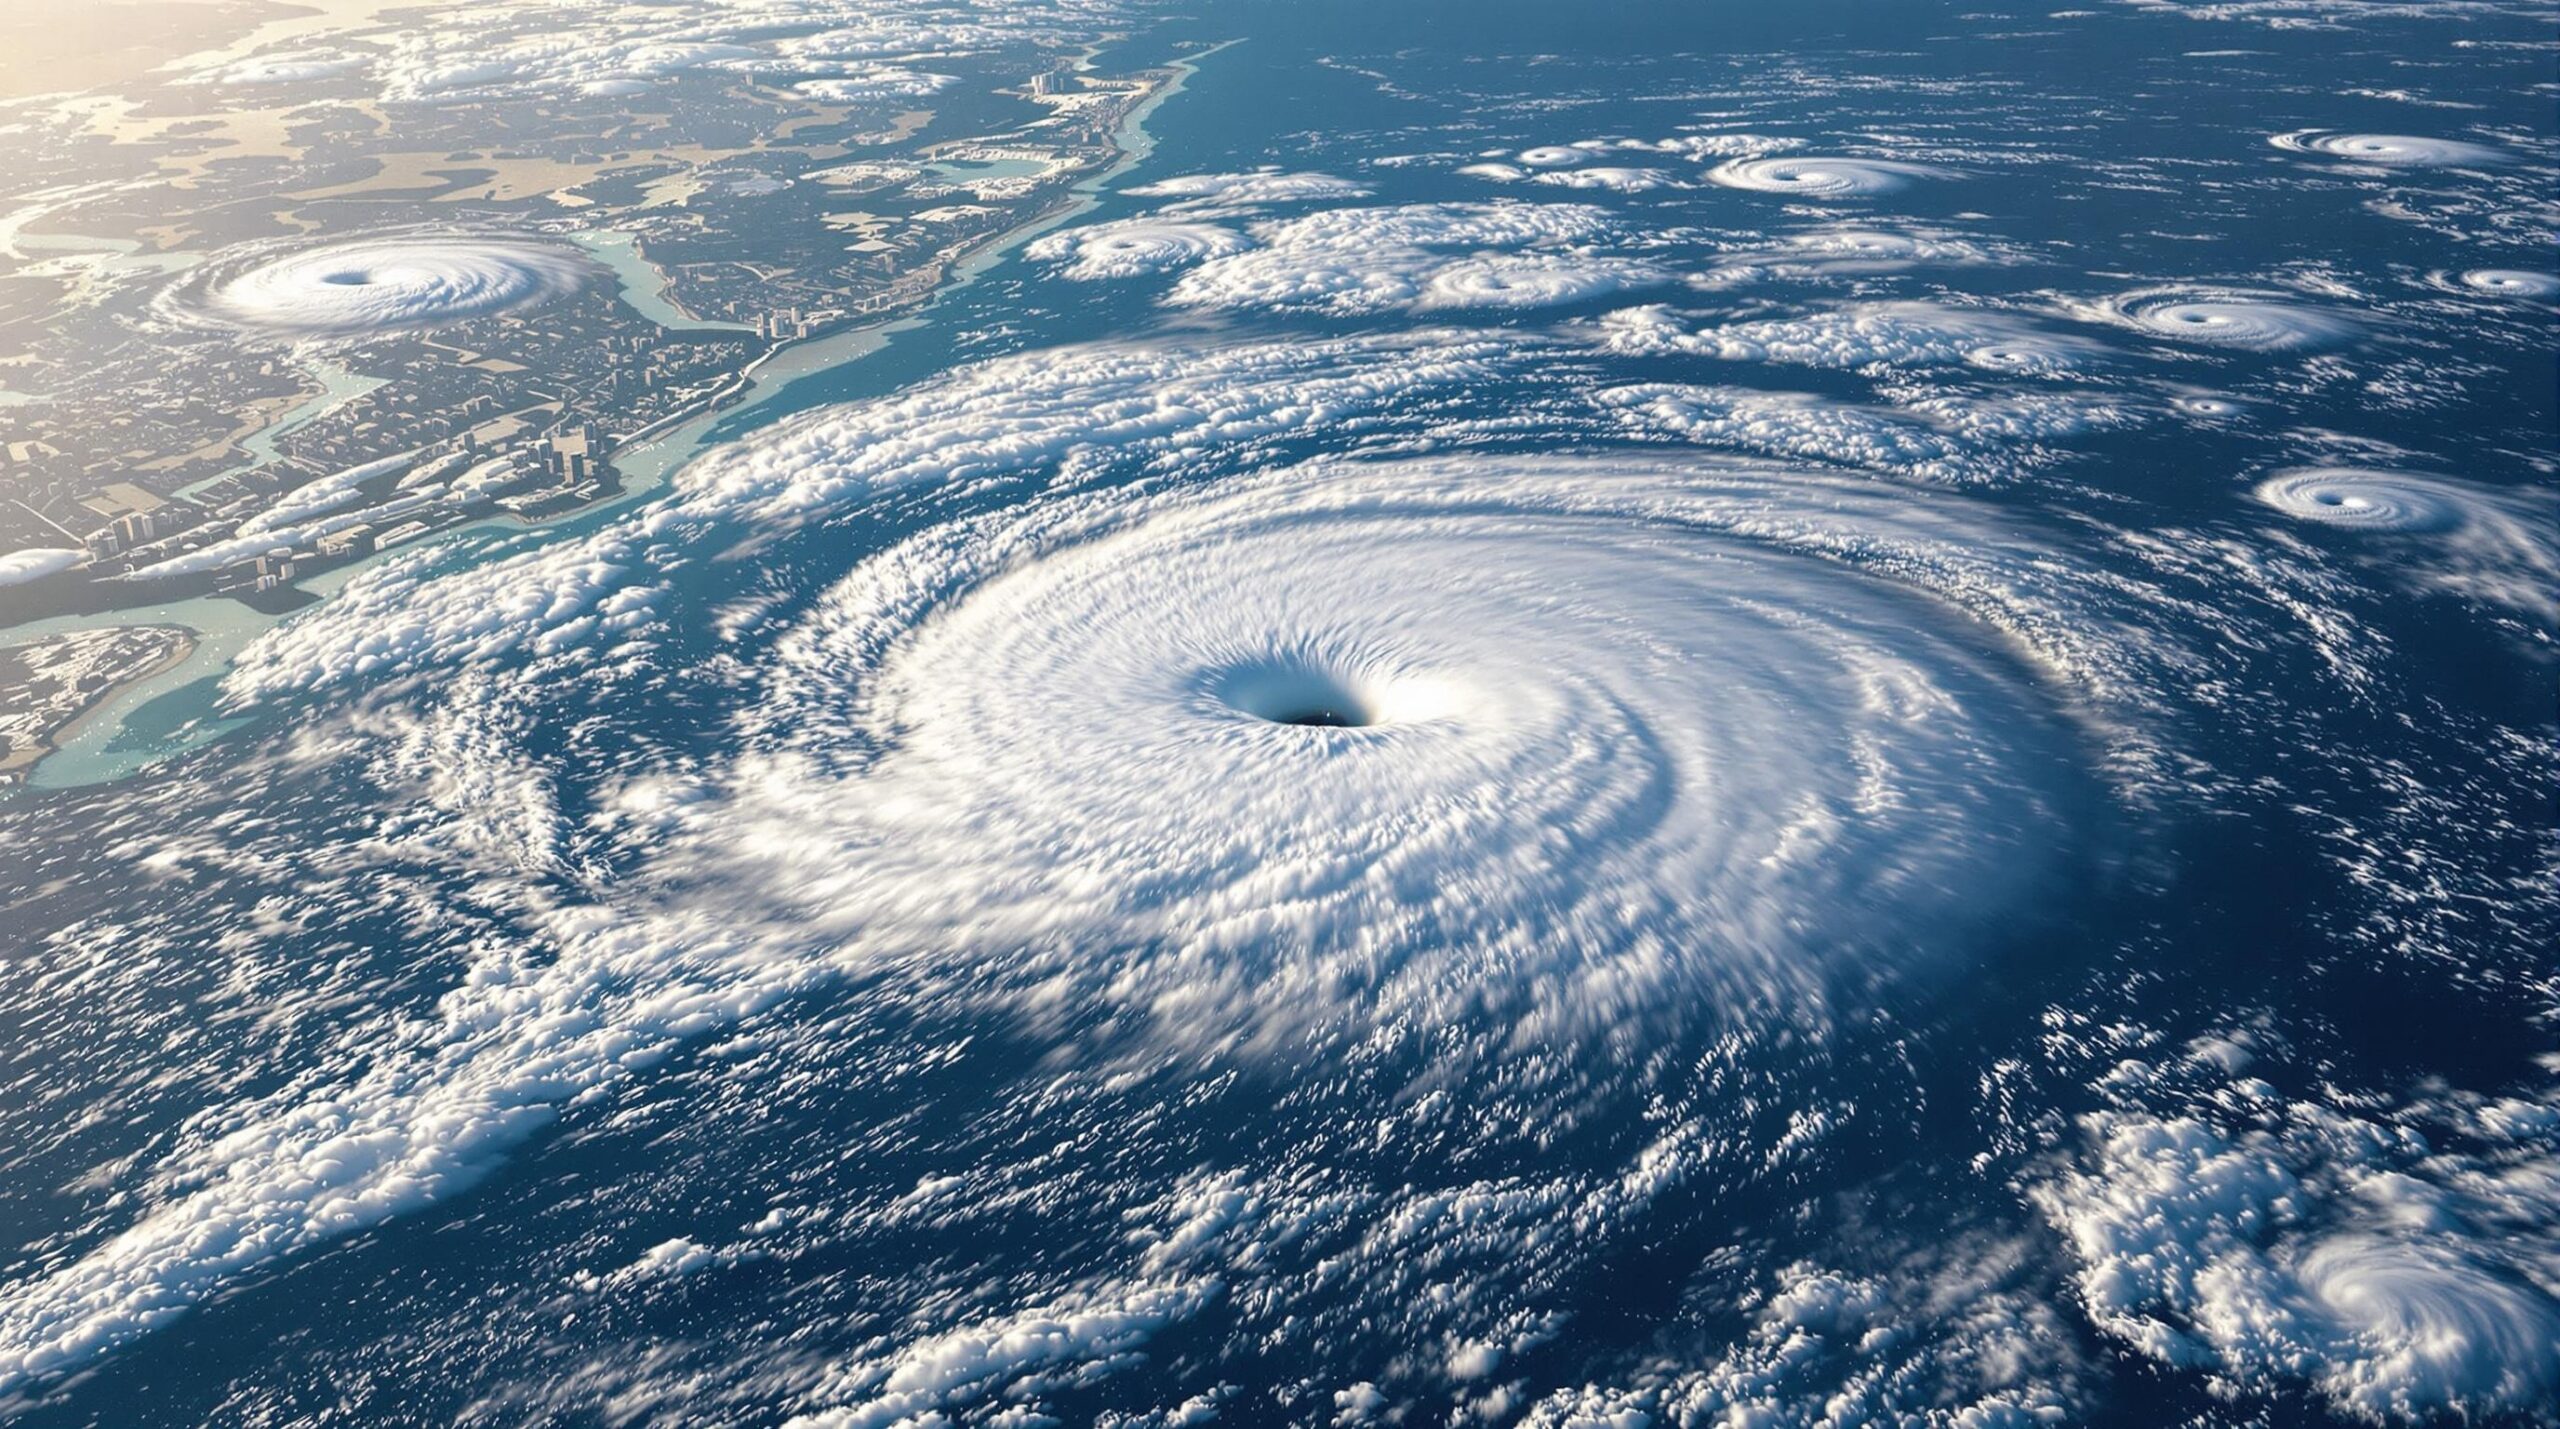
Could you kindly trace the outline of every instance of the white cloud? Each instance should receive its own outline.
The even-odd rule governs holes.
[[[1814,394],[1693,384],[1637,384],[1598,392],[1600,404],[1617,412],[1631,431],[1769,455],[1889,472],[1917,479],[1965,483],[2015,479],[2039,454],[2036,444],[2092,430],[2131,424],[2137,415],[2113,404],[2069,393],[1981,399],[1952,395],[1916,398],[1896,408],[1837,401]]]
[[[423,232],[291,248],[262,245],[217,258],[165,296],[159,310],[174,318],[294,338],[353,339],[451,323],[526,309],[575,291],[596,275],[593,265],[575,252],[537,241],[498,234]]]
[[[1140,1347],[1165,1326],[1197,1313],[1215,1291],[1211,1283],[1185,1282],[1079,1294],[939,1334],[837,1372],[819,1396],[841,1402],[789,1420],[790,1429],[889,1429],[898,1425],[942,1422],[941,1412],[996,1398],[1012,1385],[1063,1365],[1108,1363]]]
[[[0,555],[0,587],[23,584],[70,569],[85,559],[85,552],[77,548],[35,548],[12,551]]]
[[[1025,250],[1035,260],[1061,263],[1062,276],[1082,280],[1127,278],[1169,271],[1204,259],[1240,253],[1252,245],[1249,239],[1231,229],[1204,222],[1141,218],[1091,225],[1043,236]]]
[[[1728,187],[1821,200],[1860,199],[1895,192],[1916,181],[1949,177],[1944,169],[1905,161],[1865,158],[1796,156],[1783,158],[1736,158],[1708,172],[1709,180]]]
[[[1431,204],[1330,211],[1255,225],[1257,247],[1209,259],[1185,274],[1167,298],[1175,306],[1306,309],[1346,315],[1390,310],[1533,307],[1585,301],[1669,281],[1672,275],[1651,262],[1590,251],[1615,231],[1607,213],[1584,204]]]
[[[186,77],[194,83],[283,85],[361,75],[390,104],[438,103],[566,92],[616,96],[642,92],[654,81],[699,74],[736,74],[833,82],[813,96],[832,103],[907,97],[933,92],[947,77],[905,68],[899,61],[1031,45],[1056,46],[1087,32],[1097,16],[1072,4],[975,7],[962,18],[940,4],[878,5],[862,0],[810,0],[783,6],[700,0],[634,5],[618,0],[495,0],[470,6],[431,8],[343,28],[335,48],[282,50],[219,62]]]
[[[2102,1330],[2147,1356],[2178,1367],[2206,1370],[2259,1392],[2286,1381],[2308,1382],[2342,1411],[2376,1423],[2542,1412],[2560,1391],[2560,1306],[2471,1221],[2549,1220],[2549,1177],[2537,1193],[2513,1178],[2487,1198],[2444,1182],[2459,1163],[2428,1160],[2426,1143],[2404,1130],[2310,1106],[2267,1103],[2258,1125],[2234,1130],[2198,1118],[2109,1111],[2086,1119],[2086,1150],[2076,1165],[2033,1189],[2036,1202],[2073,1247],[2081,1299]]]
[[[1708,328],[1691,328],[1665,307],[1646,307],[1610,314],[1601,322],[1605,342],[1615,350],[1636,353],[1693,353],[1727,360],[1850,369],[1870,366],[1974,366],[2012,375],[2063,376],[2095,364],[2104,349],[2085,338],[2048,332],[2010,314],[1916,302],[1864,303],[1792,318],[1749,321]]]
[[[1266,170],[1250,172],[1183,175],[1135,186],[1124,191],[1132,196],[1204,201],[1230,207],[1248,207],[1295,202],[1343,200],[1368,196],[1370,190],[1362,185],[1322,173]]]

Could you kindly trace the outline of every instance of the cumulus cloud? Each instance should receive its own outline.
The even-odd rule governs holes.
[[[939,1421],[943,1412],[995,1398],[1012,1385],[1067,1366],[1107,1364],[1127,1356],[1167,1325],[1195,1315],[1214,1293],[1214,1285],[1196,1281],[1155,1286],[1124,1287],[1113,1293],[1085,1293],[945,1333],[899,1348],[881,1358],[837,1370],[820,1396],[841,1402],[791,1419],[789,1429],[890,1429],[897,1425]]]
[[[1871,366],[1974,366],[2004,373],[2045,376],[2070,374],[2097,361],[2103,350],[2088,339],[2048,332],[2010,314],[1913,302],[1868,303],[1794,318],[1753,321],[1693,329],[1665,307],[1646,307],[1609,314],[1601,323],[1605,344],[1615,350],[1634,353],[1692,353],[1728,360],[1849,369]]]
[[[1738,1341],[1698,1363],[1664,1355],[1633,1384],[1584,1386],[1547,1395],[1520,1421],[1530,1429],[1647,1429],[1654,1424],[1749,1425],[1756,1429],[1822,1429],[1846,1423],[1893,1423],[1969,1429],[2018,1429],[2067,1421],[2077,1404],[2073,1330],[2055,1308],[1984,1273],[2018,1257],[2014,1247],[1969,1242],[1960,1248],[1964,1263],[1922,1272],[1856,1276],[1802,1261],[1785,1266],[1744,1300],[1747,1328]]]
[[[1649,261],[1591,251],[1615,232],[1608,214],[1589,205],[1509,203],[1435,204],[1339,210],[1255,225],[1255,248],[1202,262],[1175,285],[1167,300],[1181,307],[1307,309],[1343,315],[1428,308],[1519,308],[1575,303],[1670,281],[1672,274]]]
[[[2208,1369],[2252,1389],[2306,1380],[2341,1410],[2374,1423],[2415,1422],[2445,1412],[2465,1418],[2542,1412],[2560,1389],[2560,1302],[2495,1257],[2494,1242],[2462,1232],[2471,1217],[2548,1216],[2548,1204],[2515,1205],[2510,1198],[2538,1182],[2513,1181],[2495,1202],[2408,1175],[2426,1149],[2406,1131],[2313,1107],[2271,1105],[2261,1125],[2235,1131],[2196,1117],[2110,1112],[2088,1118],[2085,1159],[2032,1194],[2078,1257],[2082,1301],[2103,1330],[2146,1356],[2179,1367]]]
[[[819,101],[835,104],[852,104],[888,98],[918,98],[933,95],[959,82],[955,76],[889,66],[876,66],[825,78],[798,81],[793,88]]]
[[[422,11],[391,24],[352,28],[343,47],[326,50],[287,49],[211,64],[185,78],[218,85],[280,84],[361,75],[386,103],[431,104],[572,91],[605,96],[633,94],[688,75],[750,75],[818,82],[811,98],[844,103],[917,97],[950,83],[949,77],[908,68],[898,61],[1056,42],[1086,32],[1094,17],[1071,5],[1026,5],[961,12],[937,4],[878,5],[859,0],[808,0],[784,6],[689,0],[638,6],[616,0],[502,1]]]
[[[1846,279],[1852,281],[1925,267],[1973,267],[2017,261],[2017,252],[2005,246],[1934,229],[1861,225],[1819,227],[1732,245],[1716,255],[1712,265],[1690,279],[1691,287],[1721,289],[1762,282],[1804,283]]]
[[[1529,182],[1556,188],[1638,193],[1670,186],[1676,182],[1671,175],[1659,169],[1621,166],[1604,166],[1535,170],[1498,162],[1467,166],[1459,172],[1499,182]]]
[[[1837,401],[1814,394],[1695,384],[1640,384],[1603,390],[1596,397],[1634,432],[1776,456],[1885,471],[1920,480],[1968,483],[2016,479],[2039,455],[2038,444],[2093,430],[2132,424],[2136,414],[2108,401],[2069,394],[2000,398],[1926,397],[1892,408]]]
[[[1199,201],[1234,207],[1250,207],[1283,203],[1344,200],[1369,196],[1370,191],[1366,186],[1321,173],[1262,170],[1253,172],[1182,175],[1125,189],[1129,195]]]

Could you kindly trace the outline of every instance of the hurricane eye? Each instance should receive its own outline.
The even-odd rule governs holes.
[[[1295,655],[1242,663],[1213,675],[1208,685],[1215,698],[1233,711],[1269,724],[1304,728],[1341,729],[1368,727],[1382,722],[1378,709],[1356,683],[1318,661]]]

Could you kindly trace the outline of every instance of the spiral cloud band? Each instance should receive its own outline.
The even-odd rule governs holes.
[[[1739,189],[1823,199],[1863,198],[1897,191],[1914,181],[1946,176],[1941,169],[1909,162],[1877,159],[1802,156],[1775,158],[1736,159],[1709,171],[1708,177],[1717,184]]]
[[[589,265],[569,251],[522,239],[423,234],[334,244],[252,263],[224,265],[173,295],[177,315],[200,322],[289,336],[348,337],[429,327],[525,309],[578,289],[593,274]]]
[[[756,720],[772,741],[742,760],[718,798],[684,802],[673,865],[686,888],[795,889],[775,937],[804,941],[813,928],[877,958],[977,962],[1062,982],[1034,1002],[1101,995],[1185,1044],[1297,1044],[1315,1028],[1384,1019],[1456,1020],[1501,1008],[1525,1031],[1566,1032],[1803,1000],[1890,974],[1933,929],[2006,901],[2067,838],[2069,727],[2026,659],[1984,654],[1981,626],[1930,592],[1855,563],[1926,560],[1895,540],[1892,509],[1862,484],[1726,460],[1707,469],[1550,459],[1320,466],[1134,501],[1103,496],[931,533],[855,572],[786,644],[776,699]],[[733,929],[774,915],[725,907],[704,916]]]
[[[2560,540],[2553,533],[2547,492],[2497,490],[2447,478],[2359,467],[2327,466],[2279,472],[2254,487],[2255,498],[2297,521],[2357,531],[2428,536],[2432,549],[2424,562],[2392,561],[2396,576],[2415,585],[2523,613],[2545,628],[2560,615]]]
[[[2502,162],[2504,156],[2497,149],[2463,141],[2418,136],[2303,130],[2270,137],[2269,144],[2290,152],[2383,165],[2418,167],[2474,167]]]
[[[1025,251],[1033,259],[1062,263],[1061,275],[1079,280],[1128,278],[1167,271],[1206,259],[1240,253],[1252,246],[1249,240],[1232,230],[1208,223],[1141,219],[1096,225],[1044,236]]]
[[[2300,351],[2340,345],[2355,338],[2357,327],[2338,315],[2257,292],[2216,289],[2155,289],[2123,295],[2081,307],[2083,315],[2163,337],[2211,346],[2270,353]]]
[[[2403,473],[2360,468],[2326,467],[2283,472],[2256,487],[2257,498],[2290,517],[2329,525],[2400,531],[2442,530],[2460,524],[2463,512],[2458,498],[2435,482]]]
[[[2509,269],[2480,269],[2463,272],[2457,280],[2466,288],[2499,296],[2544,299],[2560,297],[2560,276],[2538,271]]]

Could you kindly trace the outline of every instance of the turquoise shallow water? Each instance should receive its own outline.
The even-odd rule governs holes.
[[[90,713],[39,766],[29,782],[36,787],[69,788],[115,781],[244,726],[222,711],[221,683],[231,659],[277,620],[225,598],[204,598],[123,612],[126,623],[175,625],[192,631],[196,647],[187,661],[122,689]],[[899,335],[928,328],[930,316],[899,318],[780,349],[758,364],[744,400],[677,425],[618,455],[625,493],[613,501],[529,533],[512,519],[477,522],[438,539],[439,560],[462,564],[523,548],[528,542],[575,536],[661,488],[677,470],[709,448],[828,400],[806,381],[860,364],[888,369],[888,382],[912,380],[930,367],[879,358]],[[605,234],[580,243],[614,271],[619,296],[643,316],[673,329],[744,328],[740,325],[691,318],[664,301],[662,281],[627,242]],[[380,383],[323,361],[318,369],[322,390],[310,403],[246,444],[258,458],[272,457],[277,436]],[[982,253],[963,267],[937,309],[1029,238],[1082,209],[1080,201]],[[1153,141],[1145,127],[1152,105],[1132,114],[1120,137],[1125,167],[1143,158]],[[359,562],[301,582],[300,588],[325,599],[361,575],[369,563]],[[99,617],[69,617],[11,627],[28,638],[97,625]],[[1081,187],[1099,189],[1100,178]]]

